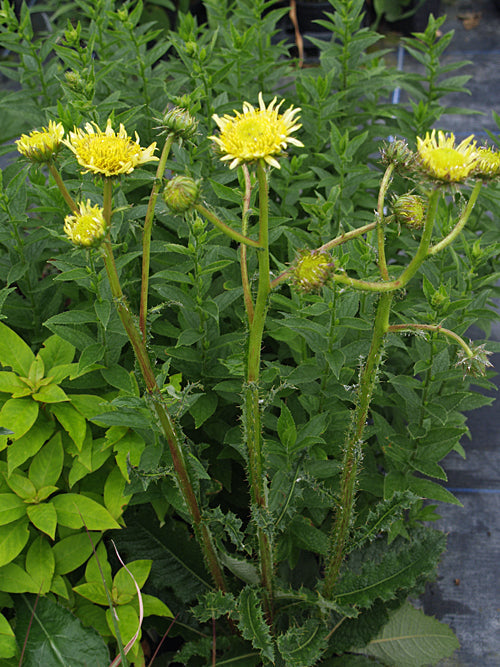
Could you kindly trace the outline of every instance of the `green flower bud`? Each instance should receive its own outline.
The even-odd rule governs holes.
[[[163,192],[163,197],[165,202],[169,209],[178,214],[186,213],[197,201],[200,193],[200,183],[188,176],[178,175],[167,182]]]
[[[461,368],[463,371],[464,380],[467,375],[475,377],[480,377],[485,375],[487,368],[494,366],[487,357],[493,353],[485,349],[485,345],[474,345],[470,340],[470,348],[471,354],[469,355],[461,348],[458,353],[458,359],[456,363],[456,367]]]
[[[305,293],[318,290],[329,281],[334,265],[329,254],[325,252],[309,251],[301,251],[301,252],[292,270],[292,280],[296,288]]]
[[[395,199],[392,204],[393,213],[397,222],[405,225],[410,228],[417,229],[423,228],[427,211],[426,202],[421,196],[410,194],[406,194]]]
[[[381,150],[381,157],[382,161],[385,165],[394,164],[396,169],[403,170],[408,170],[412,168],[415,162],[416,158],[415,154],[409,149],[405,141],[401,140],[397,140],[384,144]]]
[[[185,108],[175,107],[165,113],[164,117],[159,121],[160,125],[159,129],[161,129],[168,134],[172,134],[181,140],[187,140],[192,138],[196,133],[198,122]]]

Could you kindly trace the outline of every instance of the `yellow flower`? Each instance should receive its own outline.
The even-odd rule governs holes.
[[[282,115],[279,110],[283,100],[275,107],[276,98],[266,107],[263,100],[262,93],[259,93],[259,109],[255,109],[250,103],[244,101],[242,113],[235,111],[235,116],[224,115],[223,118],[214,113],[213,118],[221,130],[219,136],[210,136],[225,154],[220,159],[224,161],[231,160],[229,167],[234,168],[240,164],[253,161],[262,158],[270,165],[280,169],[280,165],[274,156],[278,156],[287,148],[287,144],[293,144],[300,147],[304,145],[290,134],[302,127],[297,122],[296,115],[300,112],[300,108],[289,107]]]
[[[98,246],[106,233],[106,223],[103,215],[103,211],[98,205],[92,206],[89,199],[86,203],[82,202],[79,205],[79,212],[73,215],[69,215],[65,217],[64,226],[64,231],[70,240],[76,245],[83,247]]]
[[[477,154],[478,158],[476,167],[475,174],[481,178],[494,178],[500,174],[500,152],[497,151],[491,148],[483,147],[477,148]]]
[[[477,162],[477,152],[475,142],[471,144],[472,134],[456,146],[453,132],[448,137],[440,130],[436,141],[436,131],[432,130],[431,136],[428,132],[424,140],[417,136],[417,148],[422,168],[430,176],[435,179],[448,182],[458,182],[462,181],[472,174]]]
[[[309,251],[302,251],[292,270],[292,279],[295,287],[304,292],[308,292],[318,290],[328,282],[334,266],[330,256],[327,252]]]
[[[80,165],[86,169],[83,173],[90,172],[108,177],[112,177],[130,173],[139,165],[148,162],[158,160],[154,155],[156,142],[145,149],[141,148],[137,132],[133,141],[128,135],[122,123],[117,134],[111,127],[111,119],[108,119],[105,131],[100,130],[96,123],[87,123],[84,130],[76,128],[64,142],[74,153]]]
[[[62,124],[53,121],[49,121],[49,127],[44,127],[39,131],[33,131],[28,135],[24,134],[16,141],[17,149],[20,153],[33,162],[39,163],[50,162],[55,156],[59,150],[64,136],[64,129]]]

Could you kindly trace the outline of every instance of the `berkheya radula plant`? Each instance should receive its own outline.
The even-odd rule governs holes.
[[[160,484],[175,514],[189,524],[213,584],[192,610],[199,623],[210,623],[210,633],[186,643],[175,659],[187,665],[244,658],[251,664],[313,665],[318,664],[348,664],[349,655],[366,655],[385,664],[402,665],[409,653],[414,664],[435,663],[458,647],[452,631],[406,603],[433,574],[446,542],[443,534],[420,523],[423,486],[394,488],[358,520],[357,497],[363,459],[368,453],[366,430],[373,393],[380,381],[384,350],[388,337],[402,332],[422,336],[441,336],[460,351],[456,363],[466,373],[483,374],[489,364],[487,351],[437,323],[402,321],[398,303],[398,323],[392,322],[393,304],[424,265],[454,242],[467,224],[484,181],[497,179],[500,165],[497,151],[477,146],[471,137],[457,145],[453,136],[434,132],[419,139],[414,152],[402,140],[386,145],[382,152],[383,172],[374,220],[311,249],[305,249],[275,276],[271,270],[269,184],[288,147],[301,150],[299,108],[281,109],[285,101],[266,100],[261,92],[257,108],[246,101],[241,112],[213,117],[218,129],[211,139],[230,169],[241,171],[240,187],[231,194],[233,200],[241,199],[241,222],[225,219],[203,199],[203,184],[182,173],[164,182],[167,158],[175,140],[194,140],[195,121],[185,109],[170,110],[159,122],[165,137],[158,158],[155,143],[145,148],[121,126],[117,132],[109,118],[104,129],[94,122],[63,137],[58,124],[22,137],[17,148],[28,160],[47,165],[69,208],[63,228],[69,240],[104,265],[116,309],[131,344],[142,379],[143,397],[166,449],[157,459],[174,485]],[[188,247],[176,246],[175,251],[196,257],[197,244],[207,242],[207,222],[226,235],[239,273],[245,317],[239,337],[246,339],[245,351],[234,377],[240,375],[242,443],[235,445],[247,475],[239,479],[238,502],[229,507],[210,499],[221,485],[207,460],[201,460],[174,415],[188,395],[165,391],[165,371],[155,369],[149,321],[152,316],[148,301],[152,225],[161,189],[164,202],[177,216],[184,216],[191,234]],[[293,407],[299,405],[300,366],[277,386],[270,386],[263,371],[272,368],[272,357],[263,356],[264,332],[274,304],[280,304],[278,291],[288,284],[300,294],[330,294],[329,286],[341,286],[336,298],[340,302],[353,290],[371,296],[377,302],[368,352],[361,360],[357,387],[353,390],[350,422],[336,457],[325,455],[325,414],[299,425]],[[139,308],[136,316],[122,290],[112,241],[114,198],[136,166],[158,162],[145,214]],[[58,152],[68,147],[84,173],[90,172],[103,191],[100,201],[75,201],[57,166]],[[366,238],[377,251],[377,276],[352,276],[338,250]],[[386,235],[394,225],[408,225],[418,240],[404,265],[390,262],[386,255]],[[448,231],[440,237],[436,223],[445,192],[471,190]],[[387,202],[394,175],[407,184],[408,193]],[[447,453],[441,448],[434,454],[428,449],[427,471]],[[204,270],[194,260],[188,279],[196,282]],[[218,433],[218,457],[224,455],[224,433]],[[89,561],[87,583],[95,582],[95,567]],[[102,588],[88,598],[97,603],[103,600]],[[328,382],[336,382],[334,353]],[[186,546],[186,561],[196,560],[191,547]],[[123,542],[134,553],[133,534]],[[178,583],[167,579],[162,584],[175,589]],[[204,330],[202,325],[193,342],[201,341]],[[113,403],[129,410],[132,402]],[[135,466],[138,478],[149,473]],[[204,382],[204,377],[191,377],[190,382]],[[83,582],[75,592],[90,588]]]

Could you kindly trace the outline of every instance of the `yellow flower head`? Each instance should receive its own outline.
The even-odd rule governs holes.
[[[476,176],[486,179],[494,178],[500,174],[500,152],[497,151],[491,148],[483,147],[477,148],[477,154],[478,158],[475,173]]]
[[[39,131],[33,131],[28,135],[24,134],[16,142],[17,148],[20,153],[33,162],[40,163],[51,162],[59,150],[64,136],[64,129],[62,124],[53,121],[49,121],[49,127],[44,127]]]
[[[219,136],[210,136],[224,154],[220,159],[224,161],[231,160],[229,167],[234,168],[240,164],[263,158],[268,165],[281,168],[274,156],[278,156],[287,148],[287,144],[293,144],[300,147],[304,144],[290,135],[302,126],[297,123],[296,115],[300,112],[300,108],[289,107],[282,115],[279,110],[283,100],[275,107],[276,98],[266,107],[263,100],[262,93],[259,93],[259,109],[255,109],[249,102],[243,102],[243,113],[234,111],[235,116],[224,115],[223,118],[214,113],[213,118],[221,130]]]
[[[64,226],[64,231],[70,240],[76,245],[83,247],[87,247],[98,246],[106,234],[106,223],[103,214],[103,210],[98,206],[92,206],[89,199],[86,203],[82,202],[79,205],[79,212],[73,215],[69,215],[65,217]]]
[[[302,251],[292,271],[292,277],[295,287],[304,292],[308,292],[320,289],[329,279],[333,269],[333,263],[328,253],[315,251]]]
[[[451,182],[461,182],[472,174],[477,162],[477,153],[475,142],[471,143],[473,135],[469,136],[456,146],[453,133],[447,136],[439,130],[436,141],[436,131],[432,130],[431,136],[428,132],[424,140],[417,136],[417,148],[422,169],[432,178],[442,181]]]
[[[76,128],[64,142],[74,153],[79,164],[86,169],[83,173],[90,172],[108,177],[131,173],[135,167],[147,162],[158,160],[154,155],[156,142],[145,149],[141,148],[137,132],[133,141],[128,135],[122,123],[117,134],[111,127],[111,119],[108,119],[106,128],[103,132],[95,123],[87,123],[84,130]]]

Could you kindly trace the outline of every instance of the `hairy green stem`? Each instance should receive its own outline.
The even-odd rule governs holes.
[[[49,162],[47,166],[48,166],[49,170],[55,181],[58,188],[69,207],[74,213],[78,213],[78,208],[75,202],[69,193],[58,171],[52,162]]]
[[[332,597],[345,552],[346,545],[354,519],[355,499],[359,467],[363,456],[363,434],[373,391],[381,358],[384,340],[389,328],[389,319],[394,289],[386,289],[395,284],[403,288],[415,274],[427,256],[441,191],[436,189],[430,194],[427,214],[419,246],[414,256],[397,281],[364,284],[378,285],[381,294],[374,323],[371,346],[365,365],[361,374],[356,406],[354,410],[352,424],[347,434],[344,450],[339,502],[335,514],[331,537],[331,549],[325,571],[324,594],[328,599]]]
[[[201,547],[207,567],[210,572],[217,587],[225,592],[226,587],[223,575],[212,537],[206,524],[203,519],[194,491],[187,468],[182,447],[171,418],[164,404],[141,333],[135,322],[124,295],[122,291],[114,259],[109,233],[101,247],[113,298],[121,321],[127,333],[143,376],[148,394],[151,399],[169,447],[174,467],[182,494],[190,515],[194,531]],[[111,221],[111,207],[112,185],[111,179],[104,179],[104,199],[103,214],[109,230]]]
[[[193,206],[199,213],[205,217],[224,233],[237,242],[257,248],[261,248],[259,242],[251,239],[233,229],[227,225],[214,213],[201,203],[198,203]]]
[[[361,375],[356,407],[354,411],[352,424],[348,432],[345,444],[340,487],[340,496],[338,506],[335,513],[334,523],[331,535],[331,544],[329,558],[326,566],[323,593],[328,598],[332,597],[344,555],[346,544],[354,518],[354,508],[359,466],[362,459],[362,439],[371,399],[375,384],[382,353],[384,339],[388,330],[390,310],[394,294],[386,293],[381,295],[378,305],[374,325],[371,346],[366,362]]]
[[[139,319],[139,326],[144,341],[146,341],[147,314],[149,281],[150,257],[152,227],[154,216],[156,202],[162,182],[166,163],[173,142],[175,138],[173,134],[169,134],[166,139],[162,151],[157,169],[154,183],[151,192],[144,222],[142,264],[141,291]]]
[[[472,191],[468,202],[457,223],[450,233],[439,242],[429,248],[428,253],[430,255],[434,255],[450,244],[459,234],[462,230],[467,222],[478,197],[482,185],[482,181],[477,181]]]
[[[450,330],[439,325],[411,323],[406,324],[390,325],[387,331],[392,332],[417,331],[426,331],[440,333],[452,339],[464,350],[468,357],[473,357],[474,353],[461,336]]]
[[[263,459],[261,413],[259,394],[259,384],[262,341],[270,288],[269,244],[268,229],[268,188],[266,171],[263,160],[259,160],[257,167],[259,187],[259,250],[258,254],[259,272],[258,286],[253,318],[249,324],[249,334],[247,368],[247,382],[244,393],[244,416],[247,441],[251,495],[253,505],[259,516],[259,523],[265,521],[268,509],[267,498],[267,482]],[[269,621],[272,617],[273,583],[273,557],[271,539],[262,526],[258,524],[257,529],[260,557],[261,581],[267,595],[266,605]]]

